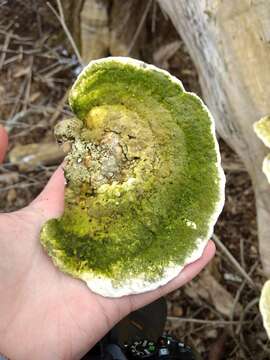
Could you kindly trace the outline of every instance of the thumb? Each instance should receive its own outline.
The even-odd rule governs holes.
[[[46,220],[53,218],[59,217],[63,212],[64,206],[64,194],[65,182],[63,170],[60,165],[57,170],[56,170],[43,190],[38,196],[30,205],[31,208],[37,211],[42,214],[42,217]]]
[[[0,125],[0,163],[2,163],[4,159],[7,150],[8,144],[8,136],[6,131],[2,125]]]

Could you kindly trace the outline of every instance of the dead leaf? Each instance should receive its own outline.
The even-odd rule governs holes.
[[[199,280],[199,285],[205,289],[208,293],[210,299],[212,303],[216,309],[218,311],[222,314],[228,317],[230,316],[232,310],[234,299],[232,295],[211,275],[209,271],[205,270]],[[241,304],[237,304],[234,312],[236,315],[240,315],[242,308]]]
[[[234,299],[232,295],[216,280],[210,272],[206,268],[201,274],[197,282],[191,282],[189,286],[185,290],[186,294],[194,300],[198,302],[199,298],[201,298],[211,303],[215,308],[218,311],[226,317],[230,317],[233,305]],[[242,310],[242,306],[238,303],[236,306],[234,314],[237,316],[239,316]]]

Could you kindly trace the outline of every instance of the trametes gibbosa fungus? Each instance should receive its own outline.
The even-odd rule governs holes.
[[[262,290],[259,304],[259,308],[263,319],[263,324],[268,336],[269,339],[270,337],[270,280],[269,280],[265,282],[265,283]]]
[[[270,339],[270,279],[264,285],[261,294],[259,307],[263,319],[263,323],[268,336]],[[270,147],[270,116],[267,116],[254,123],[254,130],[256,134],[269,149]],[[267,178],[267,179],[270,184],[270,153],[264,158],[263,162],[262,169]]]
[[[60,122],[55,129],[56,139],[70,149],[65,159],[64,171],[66,181],[64,214],[61,218],[49,220],[44,226],[41,233],[41,241],[57,267],[69,274],[85,281],[90,289],[102,295],[115,297],[152,290],[166,283],[178,275],[184,266],[198,259],[213,231],[213,227],[223,206],[225,177],[220,164],[220,156],[212,117],[203,102],[195,95],[185,91],[181,82],[167,72],[156,67],[134,59],[121,57],[112,57],[91,62],[81,73],[70,91],[69,102],[76,117]]]
[[[256,134],[269,149],[270,147],[270,116],[266,116],[259,120],[260,121],[255,122],[253,127]],[[263,173],[265,174],[269,183],[270,183],[270,152],[264,159],[263,161],[262,168]]]

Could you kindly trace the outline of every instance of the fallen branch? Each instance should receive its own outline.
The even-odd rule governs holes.
[[[189,318],[185,318],[169,316],[168,315],[167,320],[168,320],[180,322],[186,322],[202,324],[220,325],[224,325],[228,326],[234,324],[232,325],[236,325],[239,324],[240,320],[239,321],[223,320],[213,320],[199,319]],[[250,323],[250,321],[244,321],[246,322],[241,322],[244,323]]]
[[[63,11],[62,5],[60,0],[56,0],[59,12],[59,15],[52,5],[48,2],[47,1],[47,6],[49,7],[56,17],[60,23],[69,40],[72,47],[80,64],[83,65],[83,62],[77,46],[66,24]]]

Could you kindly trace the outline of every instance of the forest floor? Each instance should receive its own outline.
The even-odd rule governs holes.
[[[205,359],[213,360],[226,359],[254,359],[261,360],[270,358],[270,348],[258,308],[260,290],[265,280],[259,258],[254,195],[249,176],[239,158],[224,142],[220,140],[221,155],[227,181],[225,206],[216,226],[214,239],[217,244],[216,256],[209,266],[189,284],[167,296],[168,312],[167,330],[181,340],[187,342]],[[53,126],[60,120],[71,115],[66,99],[66,93],[81,68],[70,50],[61,27],[48,7],[42,1],[14,1],[12,7],[7,1],[0,2],[0,123],[9,129],[9,151],[22,144],[53,142]],[[164,18],[161,12],[157,11],[154,19],[158,26],[151,30],[147,39],[147,54],[152,53],[152,59],[146,59],[164,67],[182,80],[186,89],[201,95],[197,73],[183,43],[172,27],[169,20]],[[12,163],[7,155],[4,165],[0,165],[0,212],[9,212],[21,208],[29,203],[41,191],[58,164],[39,165],[29,170],[22,169]],[[166,46],[175,43],[174,51],[168,52]],[[147,21],[154,23],[149,12]],[[234,265],[233,258],[237,261],[238,266]],[[59,45],[59,33],[62,40]]]

